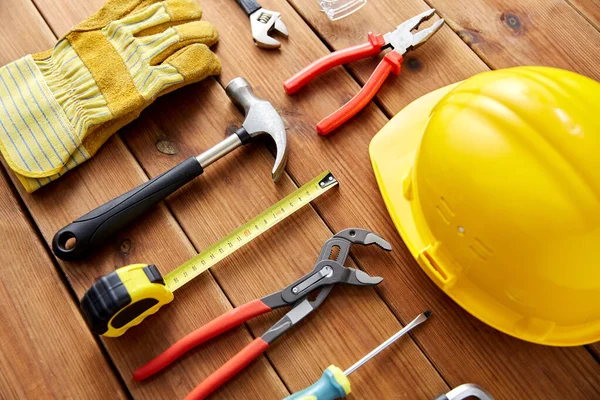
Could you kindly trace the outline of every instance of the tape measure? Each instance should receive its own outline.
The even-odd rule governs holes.
[[[81,309],[88,324],[94,333],[108,337],[119,337],[130,328],[139,324],[148,316],[157,312],[162,306],[171,302],[174,297],[173,292],[266,231],[331,188],[337,185],[337,181],[328,170],[315,178],[223,238],[163,277],[155,265],[135,264],[120,268],[96,280],[86,292],[81,302]]]

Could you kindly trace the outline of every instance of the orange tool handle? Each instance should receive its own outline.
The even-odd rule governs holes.
[[[284,89],[289,96],[294,93],[317,76],[325,72],[334,67],[361,59],[374,56],[381,52],[381,47],[385,45],[385,41],[383,35],[371,33],[368,34],[369,42],[365,44],[351,47],[341,50],[336,51],[327,56],[321,58],[312,63],[284,82]]]
[[[271,308],[266,305],[259,299],[257,299],[234,309],[217,318],[206,325],[190,333],[171,346],[161,354],[134,372],[133,377],[134,381],[142,380],[162,370],[191,349],[232,328],[254,317],[265,313],[271,311]]]
[[[384,57],[364,86],[352,99],[339,109],[318,123],[317,128],[318,133],[322,135],[327,135],[355,115],[369,103],[383,84],[390,73],[397,75],[400,73],[402,59],[402,55],[393,50]]]
[[[229,380],[242,370],[260,355],[268,349],[269,344],[260,337],[254,340],[242,350],[202,382],[191,392],[186,396],[185,400],[200,400],[206,398],[207,396]]]

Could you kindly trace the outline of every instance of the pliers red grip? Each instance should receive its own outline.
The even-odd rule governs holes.
[[[284,82],[284,87],[288,95],[293,94],[317,76],[337,66],[356,61],[366,58],[375,56],[381,52],[381,48],[386,44],[383,35],[369,32],[368,37],[368,43],[363,44],[336,51],[315,61]]]
[[[239,307],[235,308],[215,319],[206,325],[188,334],[151,361],[136,370],[133,375],[133,380],[137,381],[142,380],[160,371],[168,366],[190,350],[222,333],[235,327],[252,318],[270,312],[271,308],[263,303],[260,299],[256,299]]]
[[[436,10],[431,9],[402,23],[393,31],[383,35],[370,32],[368,36],[368,43],[336,51],[314,62],[284,82],[284,88],[290,96],[316,77],[334,67],[365,58],[375,56],[388,47],[394,49],[385,55],[363,87],[351,100],[335,112],[318,123],[317,128],[318,134],[327,135],[348,120],[365,107],[373,98],[390,74],[397,76],[400,72],[403,59],[402,55],[408,51],[416,48],[429,39],[443,24],[443,19],[438,20],[430,27],[413,34],[412,31],[418,28],[421,23],[431,18]]]
[[[188,351],[218,335],[254,317],[284,306],[294,307],[261,336],[257,338],[197,386],[185,399],[191,400],[203,399],[242,370],[255,359],[267,350],[270,344],[299,322],[322,304],[329,294],[335,284],[341,283],[353,285],[366,286],[376,285],[383,280],[378,277],[371,277],[362,271],[344,267],[344,263],[348,255],[351,244],[375,244],[386,250],[391,250],[391,246],[382,238],[372,232],[355,228],[339,232],[326,242],[312,271],[284,289],[231,310],[204,326],[189,334],[170,347],[157,357],[135,371],[133,377],[136,381],[144,379],[158,372],[169,365]],[[313,300],[307,299],[311,293],[317,293]]]

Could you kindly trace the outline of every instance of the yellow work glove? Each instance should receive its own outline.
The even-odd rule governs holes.
[[[9,166],[16,174],[28,192],[34,191],[90,158],[113,133],[137,117],[156,97],[220,72],[220,62],[208,47],[218,41],[218,33],[210,23],[199,21],[202,14],[200,7],[194,0],[109,0],[98,12],[71,30],[49,51],[26,57],[0,68],[0,150]]]

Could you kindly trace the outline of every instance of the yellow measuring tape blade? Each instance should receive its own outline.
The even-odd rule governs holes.
[[[325,171],[315,178],[261,213],[200,253],[164,276],[165,285],[172,291],[176,290],[260,235],[331,188],[337,185],[337,181],[329,171]]]

